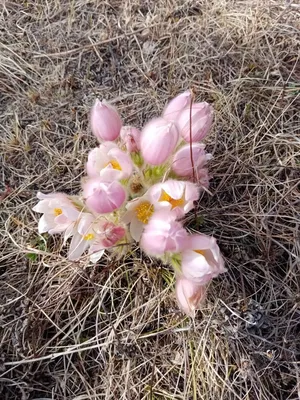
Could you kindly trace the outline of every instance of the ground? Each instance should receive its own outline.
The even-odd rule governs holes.
[[[30,1],[2,1],[0,19],[0,150],[1,154],[0,291],[0,396],[2,400],[25,399],[188,399],[219,400],[232,399],[299,400],[300,323],[299,296],[300,135],[299,128],[300,88],[300,6],[298,0],[222,0],[180,1],[172,0]],[[210,164],[211,186],[201,197],[196,216],[192,213],[186,220],[189,229],[215,235],[224,255],[228,271],[209,286],[207,299],[192,321],[179,311],[174,295],[174,278],[171,270],[135,251],[120,261],[107,258],[93,267],[85,257],[77,263],[68,261],[60,236],[37,235],[38,216],[32,210],[38,190],[78,193],[88,151],[97,144],[90,131],[88,118],[90,108],[97,97],[111,101],[119,110],[125,123],[141,127],[150,117],[160,114],[167,100],[191,87],[197,100],[210,102],[216,111],[213,129],[206,141],[208,149],[214,156]]]

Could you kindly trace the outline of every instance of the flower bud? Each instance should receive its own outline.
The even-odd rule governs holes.
[[[181,111],[190,106],[191,102],[191,93],[189,90],[184,92],[177,96],[168,103],[163,113],[163,118],[166,120],[171,121],[175,121],[179,115]]]
[[[183,277],[179,277],[176,281],[176,285],[175,288],[177,300],[178,304],[182,311],[186,313],[189,316],[194,317],[195,313],[195,309],[199,306],[199,304],[205,297],[205,287]]]
[[[213,109],[208,103],[205,102],[201,103],[193,103],[191,111],[189,106],[181,112],[176,120],[176,124],[181,135],[186,142],[197,142],[203,139],[207,134],[211,126],[213,119]],[[190,124],[190,116],[192,116],[192,123]],[[190,125],[192,129],[190,135]]]
[[[120,133],[120,137],[121,139],[125,145],[128,152],[136,152],[140,150],[140,141],[141,131],[138,129],[134,127],[128,126],[123,126],[121,129]]]
[[[166,121],[162,118],[156,118],[149,122],[145,127],[142,132],[141,139],[141,150],[144,161],[151,165],[159,165],[165,162],[172,153],[176,146],[178,141],[179,135],[178,131],[174,123]]]
[[[113,211],[121,207],[124,202],[126,198],[126,193],[123,187],[120,183],[116,181],[110,182],[103,182],[102,179],[94,178],[87,181],[83,186],[83,194],[86,200],[86,204],[90,209],[90,210],[100,214],[108,213]]]
[[[119,136],[122,125],[121,119],[115,108],[107,103],[101,102],[97,99],[95,104],[92,109],[90,118],[91,122],[91,128],[93,133],[99,141],[113,141]]]
[[[172,165],[172,169],[178,176],[185,177],[192,177],[195,173],[196,179],[199,172],[206,165],[207,161],[211,159],[211,154],[207,154],[204,149],[206,147],[200,143],[194,143],[183,146],[180,150],[179,148],[178,152],[174,156]]]

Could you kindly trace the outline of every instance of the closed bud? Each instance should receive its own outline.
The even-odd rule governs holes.
[[[200,302],[204,300],[205,296],[205,287],[183,277],[177,277],[176,284],[175,288],[177,300],[179,306],[184,313],[191,317],[194,317],[196,308],[199,306]]]
[[[209,131],[213,120],[213,109],[208,103],[204,102],[202,103],[194,103],[192,106],[185,109],[180,113],[176,121],[177,126],[181,136],[187,142],[197,142],[203,140]],[[190,118],[191,117],[192,121],[190,124]]]
[[[181,111],[190,106],[191,102],[191,93],[190,91],[186,91],[181,94],[177,96],[168,103],[163,113],[163,118],[169,121],[175,121],[179,115]]]
[[[199,172],[203,169],[207,161],[211,159],[211,154],[207,154],[204,149],[206,147],[202,144],[198,143],[192,143],[184,146],[178,150],[173,159],[172,165],[172,169],[178,176],[183,177],[192,177],[195,175],[197,181],[198,174],[202,176],[204,174]]]
[[[177,128],[173,122],[169,122],[162,118],[156,118],[149,122],[145,127],[142,132],[141,139],[141,151],[144,159],[148,164],[153,165],[159,165],[163,163],[170,157],[176,146],[179,138],[179,134]]]
[[[112,106],[107,103],[101,102],[97,100],[91,111],[91,128],[93,133],[99,141],[113,141],[119,136],[122,125],[121,119],[117,111]]]

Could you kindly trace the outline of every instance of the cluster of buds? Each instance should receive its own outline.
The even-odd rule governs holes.
[[[39,232],[52,234],[59,233],[64,234],[64,242],[71,238],[68,256],[70,260],[77,260],[87,251],[92,262],[97,262],[106,250],[120,256],[130,249],[131,244],[138,243],[141,249],[149,256],[159,258],[162,262],[173,266],[176,277],[176,293],[179,306],[188,315],[193,316],[196,308],[204,297],[207,284],[215,277],[225,271],[223,259],[215,238],[200,233],[191,235],[183,226],[184,215],[193,209],[201,191],[209,186],[207,163],[211,156],[205,152],[205,145],[201,142],[207,134],[211,126],[213,118],[213,108],[207,103],[193,103],[191,91],[187,91],[171,100],[160,117],[150,120],[142,130],[129,126],[124,126],[118,112],[111,105],[97,100],[91,111],[91,130],[101,144],[89,152],[86,168],[87,175],[82,181],[82,192],[76,196],[69,196],[63,193],[37,194],[39,201],[33,210],[43,214],[39,222]]]

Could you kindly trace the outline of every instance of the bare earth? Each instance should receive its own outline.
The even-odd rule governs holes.
[[[197,1],[155,0],[99,1],[75,0],[4,1],[0,4],[0,266],[0,400],[170,399],[241,400],[295,400],[300,398],[299,226],[300,222],[300,4],[298,0],[207,0]],[[215,123],[206,145],[214,156],[210,169],[212,176],[210,192],[203,195],[197,210],[197,219],[193,213],[186,219],[189,229],[215,235],[225,257],[228,272],[210,284],[207,300],[193,322],[179,312],[173,292],[174,278],[171,269],[160,265],[136,251],[120,262],[107,257],[93,267],[85,257],[78,263],[68,261],[60,237],[39,236],[37,232],[38,216],[31,209],[36,202],[36,192],[63,191],[74,194],[78,192],[88,151],[97,144],[90,132],[88,120],[89,110],[96,97],[108,100],[118,107],[125,123],[140,126],[161,112],[168,99],[192,87],[198,100],[212,103],[215,110]]]

